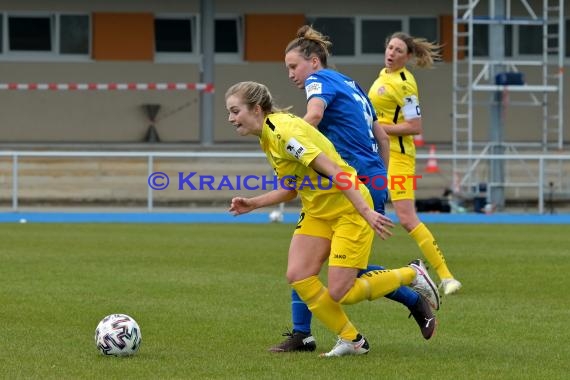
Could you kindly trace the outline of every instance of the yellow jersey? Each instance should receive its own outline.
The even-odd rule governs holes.
[[[421,117],[421,113],[419,102],[417,85],[414,77],[411,72],[404,67],[400,70],[395,72],[386,72],[386,68],[381,70],[378,77],[371,86],[368,95],[375,109],[379,123],[394,125],[403,122],[403,121]],[[413,135],[399,136],[390,135],[390,151],[396,152],[410,156],[415,158],[415,147],[413,139]]]
[[[260,138],[260,144],[279,181],[278,184],[281,188],[296,189],[301,198],[304,212],[316,218],[329,219],[334,219],[346,213],[357,212],[352,204],[339,188],[327,177],[316,172],[308,166],[321,152],[341,168],[343,175],[341,182],[347,186],[355,186],[354,182],[357,178],[355,169],[348,165],[339,155],[330,141],[314,127],[299,117],[288,113],[274,113],[268,115],[264,121]],[[358,181],[358,187],[361,193],[371,206],[372,203],[369,192],[366,186]]]

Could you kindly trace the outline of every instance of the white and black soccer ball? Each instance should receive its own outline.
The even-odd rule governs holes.
[[[283,212],[280,210],[273,210],[268,215],[270,222],[275,223],[279,223],[283,222]]]
[[[103,355],[122,356],[127,356],[134,355],[139,350],[142,338],[140,328],[137,322],[130,316],[123,314],[112,314],[103,318],[99,323],[95,331],[95,341],[97,348]]]

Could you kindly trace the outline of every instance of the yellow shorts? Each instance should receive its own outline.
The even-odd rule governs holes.
[[[421,179],[415,177],[415,157],[411,157],[400,153],[396,153],[391,151],[388,172],[390,180],[389,185],[390,199],[393,201],[408,199],[415,200],[415,190]]]
[[[367,267],[374,237],[374,232],[363,217],[358,212],[348,213],[344,214],[335,219],[323,219],[310,216],[302,210],[296,229],[294,234],[302,234],[311,236],[322,237],[331,240],[331,249],[329,257],[329,266],[345,267],[363,269]]]

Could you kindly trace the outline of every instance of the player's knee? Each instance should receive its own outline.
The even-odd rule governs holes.
[[[344,297],[349,289],[343,286],[336,286],[329,284],[329,293],[332,299],[336,302],[340,302]]]
[[[288,270],[286,274],[286,278],[288,283],[291,284],[297,281],[301,280],[301,279],[297,277],[293,271],[289,270]]]
[[[402,216],[398,216],[401,226],[408,232],[412,230],[419,224],[419,220],[416,215],[411,215],[403,213],[402,212]]]
[[[298,271],[300,270],[292,269],[288,269],[286,273],[286,278],[289,284],[291,284],[295,282],[300,281],[310,276],[309,275],[309,274]]]

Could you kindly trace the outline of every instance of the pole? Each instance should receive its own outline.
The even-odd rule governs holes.
[[[200,69],[200,82],[214,84],[214,50],[215,40],[214,38],[215,0],[200,0],[201,16],[201,49],[202,51]],[[200,141],[201,145],[213,145],[214,115],[214,93],[209,91],[200,91]]]
[[[495,91],[492,95],[490,110],[489,136],[490,146],[490,154],[495,155],[500,155],[504,154],[505,148],[503,144],[504,140],[504,103],[507,99],[503,91]],[[504,172],[505,160],[493,159],[489,163],[490,167],[489,176],[489,180],[492,185],[488,187],[488,201],[496,206],[499,210],[503,208],[505,204],[504,182],[505,176]],[[505,57],[504,34],[504,23],[489,23],[489,52],[490,60],[494,62],[503,62]],[[490,19],[505,19],[505,0],[496,0],[491,2],[490,13]],[[493,64],[491,67],[491,77],[494,81],[497,74],[505,71],[505,66],[501,64]]]

